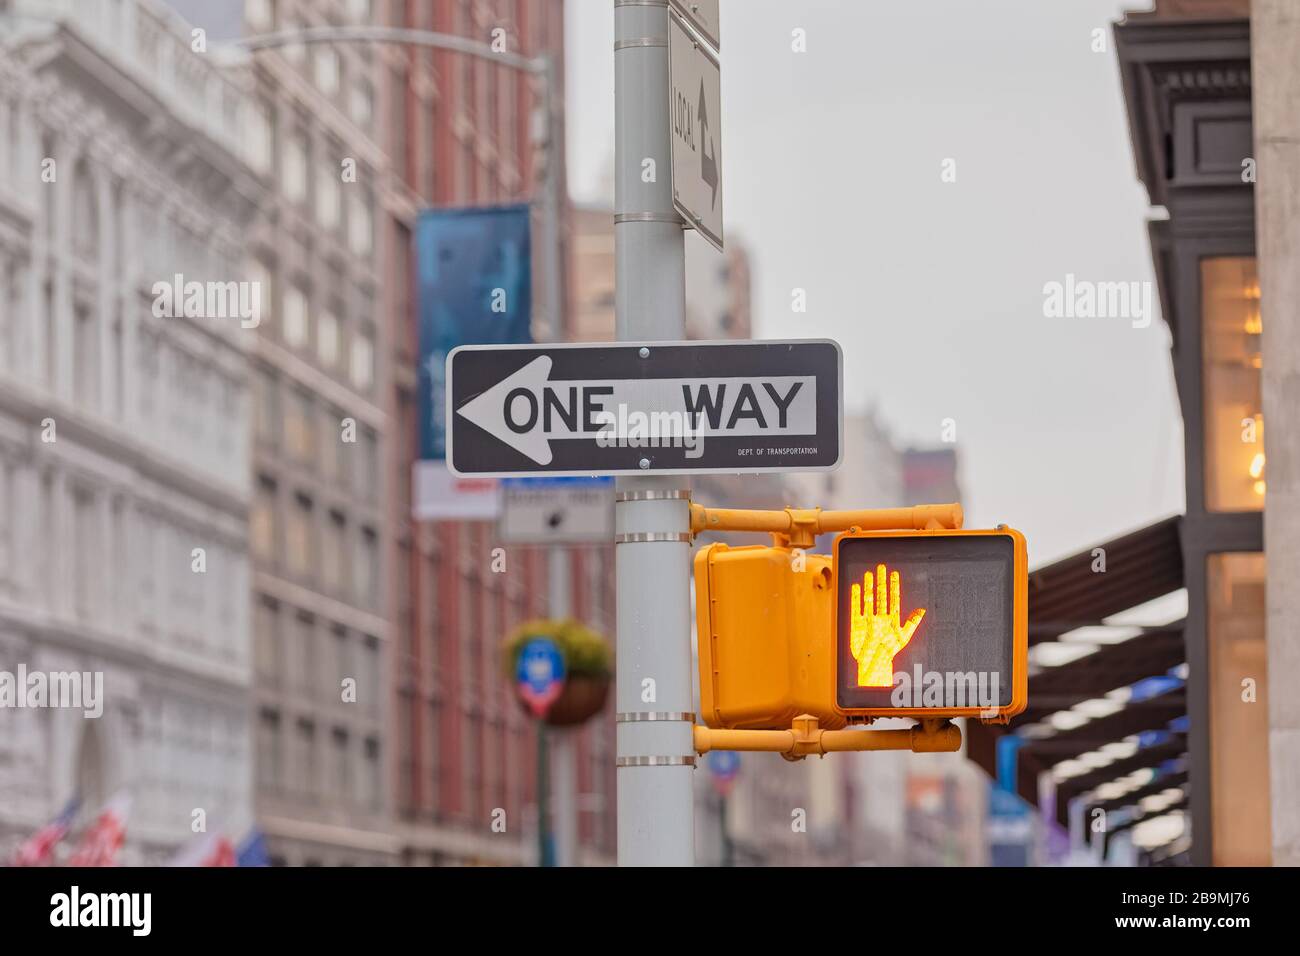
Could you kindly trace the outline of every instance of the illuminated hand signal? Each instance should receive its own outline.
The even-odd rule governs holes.
[[[863,585],[853,584],[851,588],[851,621],[850,650],[858,665],[858,687],[893,687],[893,659],[910,641],[925,614],[925,608],[915,610],[900,627],[900,578],[897,570],[888,575],[888,596],[886,590],[886,566],[880,563],[876,569],[873,600],[873,574],[869,571],[865,573]]]

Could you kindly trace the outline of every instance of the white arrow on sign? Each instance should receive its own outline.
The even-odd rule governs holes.
[[[552,358],[543,354],[456,409],[460,415],[542,466],[552,462],[550,439],[592,438],[612,444],[639,437],[816,435],[816,376],[758,376],[616,380],[550,380]]]

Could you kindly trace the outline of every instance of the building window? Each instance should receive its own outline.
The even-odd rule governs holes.
[[[333,368],[337,362],[339,343],[339,327],[337,318],[332,312],[326,311],[319,316],[317,324],[317,347],[319,360],[326,368]]]
[[[318,790],[317,773],[317,747],[315,726],[312,721],[300,718],[297,722],[298,764],[299,770],[296,782],[298,790],[305,796],[314,796]]]
[[[336,799],[342,804],[350,804],[353,798],[352,791],[352,771],[350,759],[349,737],[346,729],[335,727],[332,735],[336,769]]]
[[[93,591],[99,576],[99,539],[94,497],[88,492],[79,489],[73,492],[73,560],[74,564],[73,587],[73,604],[77,619],[90,620],[96,610]]]
[[[257,675],[260,681],[270,686],[276,686],[279,682],[281,668],[280,664],[279,609],[277,602],[267,599],[261,599],[257,604],[255,635],[255,663]]]
[[[300,462],[310,464],[313,460],[315,445],[314,439],[315,425],[311,395],[305,391],[294,390],[286,403],[285,426],[286,444],[291,455]]]
[[[329,690],[338,693],[338,697],[334,698],[334,702],[343,702],[343,681],[350,678],[355,679],[357,675],[353,673],[350,663],[348,632],[342,626],[335,626],[332,631],[334,656],[335,660],[335,686]],[[357,682],[357,699],[366,692],[360,689],[360,682]]]
[[[81,406],[98,408],[99,354],[96,324],[90,308],[78,307],[74,314],[73,382],[75,399]]]
[[[373,810],[379,809],[381,792],[380,787],[380,782],[382,771],[380,764],[380,743],[375,737],[365,739],[365,771],[362,776],[362,791],[361,798],[364,805]]]
[[[327,534],[322,555],[322,584],[329,593],[335,593],[343,587],[343,563],[346,552],[346,525],[344,516],[336,511],[330,511],[327,527]]]
[[[337,408],[331,407],[323,414],[321,437],[321,475],[329,484],[338,481],[341,437],[341,423],[343,416]]]
[[[337,51],[331,47],[322,47],[317,49],[314,61],[314,73],[315,83],[319,90],[328,97],[332,97],[337,93],[339,86],[340,63]]]
[[[362,492],[366,500],[374,502],[379,499],[380,467],[380,456],[377,433],[368,427],[362,427],[361,432],[361,470],[358,476],[361,486],[358,490]]]
[[[272,0],[245,0],[245,16],[249,26],[261,29],[266,29],[272,27],[274,22]]]
[[[281,770],[283,763],[283,755],[280,731],[280,715],[274,711],[264,710],[259,713],[258,727],[257,756],[258,777],[262,787],[272,792],[278,791],[282,785]]]
[[[1210,734],[1214,866],[1269,866],[1270,858],[1269,738],[1265,591],[1266,561],[1263,553],[1225,553],[1207,557],[1208,667],[1211,729]]]
[[[310,613],[300,612],[296,617],[296,629],[293,652],[294,686],[307,698],[313,698],[317,690],[317,676],[320,670],[317,659],[318,650],[315,644],[316,636],[316,621]]]
[[[1258,279],[1254,257],[1219,257],[1201,260],[1205,476],[1205,506],[1208,511],[1246,511],[1263,509],[1266,483],[1261,385],[1261,317]]]
[[[352,85],[350,93],[350,109],[354,122],[361,127],[368,127],[372,119],[374,102],[372,89],[368,83],[358,82]]]
[[[256,305],[258,327],[272,315],[274,286],[272,274],[265,264],[260,259],[250,258],[247,266],[248,278],[252,286],[251,294]]]
[[[286,343],[296,348],[300,348],[307,342],[309,333],[309,324],[306,295],[298,285],[291,285],[285,290],[283,310],[283,333]]]
[[[263,174],[268,174],[274,169],[273,126],[271,110],[265,103],[257,102],[250,105],[249,110],[250,120],[246,142],[247,158],[254,169]]]
[[[357,557],[353,576],[357,599],[363,607],[374,607],[377,603],[378,561],[379,563],[378,542],[376,531],[370,528],[362,528],[360,548],[356,553]]]
[[[366,696],[361,705],[368,712],[373,713],[377,711],[382,692],[380,685],[379,652],[379,641],[371,636],[365,636],[361,646],[361,672],[358,676],[358,687],[365,688],[361,692]]]
[[[353,384],[359,391],[366,391],[370,389],[374,379],[374,348],[373,333],[367,330],[359,330],[353,339],[351,352],[350,373]]]
[[[74,176],[73,195],[73,215],[72,232],[74,249],[85,259],[93,259],[98,247],[98,211],[93,180],[91,178],[88,165],[83,162],[78,165]]]
[[[285,196],[292,202],[301,204],[305,201],[307,194],[307,153],[306,142],[303,136],[296,133],[290,136],[284,153],[283,186]],[[291,49],[302,49],[296,46]]]
[[[316,179],[316,219],[323,228],[333,230],[338,227],[340,216],[340,169],[331,166],[327,161],[318,167]]]
[[[311,570],[313,557],[312,530],[312,501],[306,496],[298,493],[294,500],[294,505],[289,511],[289,518],[286,530],[286,557],[289,569],[294,574],[305,575]]]
[[[348,238],[350,251],[356,256],[365,258],[370,256],[373,248],[373,227],[370,206],[366,200],[353,193],[349,195],[348,224]]]

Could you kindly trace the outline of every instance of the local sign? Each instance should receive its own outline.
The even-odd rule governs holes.
[[[687,222],[719,250],[723,248],[720,111],[720,66],[715,56],[695,39],[682,19],[670,10],[669,43],[669,105],[672,182],[675,207]]]
[[[826,340],[794,341],[626,343],[604,345],[464,346],[451,351],[447,361],[448,465],[455,474],[491,476],[661,474],[811,471],[833,469],[840,461],[842,440],[842,359],[838,343]]]

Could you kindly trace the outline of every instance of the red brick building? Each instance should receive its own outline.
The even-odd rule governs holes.
[[[532,130],[539,91],[533,78],[521,71],[456,52],[392,45],[383,48],[380,115],[392,176],[384,195],[385,312],[390,320],[392,387],[388,400],[394,438],[390,445],[391,598],[395,621],[392,654],[395,823],[403,860],[410,865],[537,862],[537,736],[501,671],[500,648],[503,636],[524,619],[546,615],[547,567],[543,550],[512,547],[496,553],[496,526],[485,522],[416,522],[411,519],[411,466],[417,453],[415,284],[411,250],[413,224],[421,208],[511,203],[537,199],[538,166]],[[563,58],[564,3],[550,0],[391,0],[389,25],[453,34],[487,43],[504,36],[508,52],[532,56],[547,50]],[[614,851],[613,713],[607,713],[581,730],[577,744],[579,859],[609,861]],[[571,552],[573,614],[613,640],[612,546]],[[505,810],[505,833],[492,830],[496,810]],[[563,178],[563,122],[556,154]],[[494,557],[505,560],[504,574],[493,571]],[[542,233],[534,222],[534,247]]]

